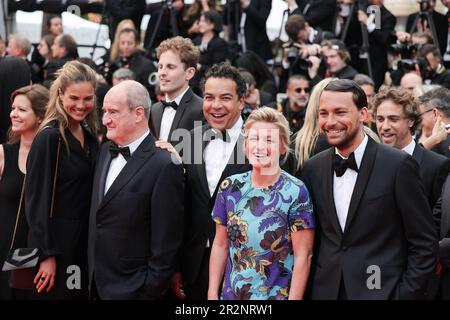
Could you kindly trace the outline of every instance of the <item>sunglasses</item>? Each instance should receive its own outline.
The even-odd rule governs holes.
[[[301,93],[303,90],[305,93],[309,93],[310,91],[310,89],[308,88],[296,88],[293,90],[297,93]]]

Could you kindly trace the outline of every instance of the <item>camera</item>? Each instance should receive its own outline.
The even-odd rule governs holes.
[[[416,58],[418,59],[403,59],[398,62],[398,68],[401,68],[405,73],[416,70],[416,65],[418,65],[422,78],[425,75],[427,67],[427,63],[425,59],[421,58]]]
[[[288,46],[289,50],[287,56],[287,60],[292,64],[298,57],[299,53],[299,49],[295,46],[293,41],[292,41],[288,43]]]
[[[388,47],[388,51],[392,54],[396,54],[394,55],[400,54],[402,59],[412,59],[415,55],[419,49],[417,45],[409,43],[403,43],[399,44],[393,44]]]
[[[130,64],[130,59],[126,57],[122,56],[121,55],[117,61],[103,61],[105,62],[99,64],[98,67],[98,73],[102,75],[105,80],[110,84],[112,84],[112,77],[115,71],[123,67],[128,68],[129,62]]]

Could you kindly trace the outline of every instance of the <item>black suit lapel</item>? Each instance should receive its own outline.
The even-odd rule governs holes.
[[[420,145],[416,144],[416,145],[413,152],[412,156],[415,161],[419,164],[419,168],[421,165],[424,153],[424,151]]]
[[[322,171],[322,178],[324,182],[324,191],[326,208],[325,207],[326,212],[330,215],[330,220],[332,224],[336,231],[336,234],[342,237],[342,230],[338,218],[334,200],[333,184],[334,170],[333,172],[332,159],[333,155],[335,152],[335,148],[329,148],[328,154],[326,158],[326,162],[324,168],[328,168]]]
[[[346,221],[345,230],[347,230],[350,225],[353,218],[357,210],[362,197],[366,189],[367,184],[369,180],[375,160],[377,148],[377,143],[369,137],[367,145],[362,160],[360,168],[355,185],[350,204],[348,214]]]
[[[171,141],[172,132],[179,127],[179,124],[183,116],[183,115],[188,107],[188,105],[191,100],[193,96],[193,92],[191,88],[189,88],[186,92],[182,98],[178,107],[169,132],[168,140]]]
[[[201,163],[198,165],[196,165],[197,173],[199,177],[202,188],[205,193],[208,197],[209,198],[210,197],[210,193],[207,179],[205,162],[204,160],[204,156],[205,150],[208,144],[211,140],[209,134],[208,136],[208,132],[211,132],[211,128],[209,125],[205,125],[204,127],[203,125],[201,144],[202,142],[202,154]],[[192,153],[193,155],[195,151],[195,140],[194,143],[194,149]],[[205,132],[207,133],[205,136]]]
[[[100,205],[99,209],[106,205],[110,200],[114,198],[117,193],[127,184],[149,159],[152,154],[153,154],[155,146],[155,140],[150,133],[142,142],[130,158],[125,166],[114,181],[105,195]]]
[[[159,103],[154,104],[151,109],[151,120],[150,120],[152,123],[151,127],[154,128],[155,134],[157,139],[159,139],[159,136],[161,127],[161,123],[164,110],[164,109],[163,105],[159,102]]]
[[[244,138],[242,134],[240,134],[238,139],[235,145],[232,153],[229,159],[227,164],[224,169],[214,192],[212,199],[215,199],[221,182],[226,178],[234,174],[240,170],[244,166],[249,166],[248,160],[246,158],[242,147],[244,142]]]
[[[111,161],[111,155],[109,151],[109,147],[112,143],[107,141],[106,146],[103,150],[104,154],[100,163],[102,163],[99,174],[98,184],[99,184],[97,188],[93,190],[98,190],[98,201],[97,205],[100,205],[101,201],[103,200],[105,187],[106,180],[108,171]]]

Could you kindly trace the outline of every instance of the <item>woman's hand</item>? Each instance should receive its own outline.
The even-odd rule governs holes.
[[[38,284],[35,286],[39,294],[47,287],[46,293],[48,292],[53,288],[54,284],[56,269],[56,261],[54,256],[48,257],[40,263],[39,270],[34,280],[34,284]]]

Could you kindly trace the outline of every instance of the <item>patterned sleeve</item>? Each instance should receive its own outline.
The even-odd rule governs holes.
[[[306,229],[310,229],[315,228],[315,223],[313,213],[313,208],[309,193],[305,185],[302,183],[299,185],[297,185],[298,189],[298,193],[294,202],[291,206],[288,214],[289,224],[291,232],[294,232]]]
[[[215,222],[215,223],[220,224],[226,226],[227,224],[227,220],[226,199],[226,189],[224,186],[226,182],[230,178],[226,178],[221,184],[216,197],[215,203],[213,208],[212,217]],[[228,186],[228,184],[225,185]]]

